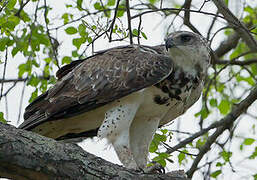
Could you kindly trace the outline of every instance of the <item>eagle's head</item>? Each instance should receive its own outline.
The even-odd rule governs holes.
[[[210,48],[207,42],[202,36],[195,33],[184,31],[178,31],[173,33],[169,34],[165,41],[165,45],[169,55],[173,60],[176,66],[183,68],[185,72],[186,71],[193,75],[196,75],[197,71],[199,71],[199,67],[201,72],[206,72],[210,62]]]

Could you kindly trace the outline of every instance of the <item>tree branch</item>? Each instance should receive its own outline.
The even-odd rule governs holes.
[[[110,35],[109,42],[113,41],[112,40],[112,37],[113,29],[115,22],[118,10],[119,6],[120,0],[118,0],[115,8],[114,15],[110,28]]]
[[[192,31],[196,33],[201,34],[190,21],[190,11],[185,11],[184,16],[184,24],[189,27]],[[191,10],[190,9],[192,0],[189,0],[185,1],[184,6],[183,4],[183,9]]]
[[[257,65],[257,59],[250,59],[243,61],[233,60],[235,61],[231,60],[233,61],[229,60],[215,60],[215,64],[231,65],[237,65],[241,66],[250,65],[256,63]]]
[[[126,6],[127,16],[128,26],[129,34],[130,44],[133,44],[133,37],[131,24],[131,20],[130,9],[129,0],[126,0]]]
[[[180,171],[164,174],[149,174],[127,169],[121,166],[113,164],[89,153],[85,152],[82,148],[75,144],[65,143],[58,142],[52,139],[41,136],[34,133],[22,130],[6,124],[0,123],[0,177],[16,179],[31,179],[35,180],[40,179],[40,180],[49,179],[140,179],[144,179],[155,180],[159,179],[180,180],[186,180],[185,174]]]
[[[232,35],[228,36],[228,38],[222,42],[219,46],[214,52],[214,53],[217,57],[221,57],[231,50],[236,47],[240,39],[240,35],[239,37],[238,33],[233,33]]]
[[[169,154],[183,147],[187,144],[192,142],[195,139],[206,133],[211,129],[217,128],[220,127],[226,127],[235,121],[241,114],[245,113],[248,108],[257,98],[257,85],[250,93],[247,97],[234,107],[233,109],[227,116],[220,120],[210,125],[209,127],[205,128],[189,137],[182,141],[178,144],[170,149],[167,150],[166,153],[170,153]]]
[[[236,18],[230,10],[228,9],[223,0],[213,0],[213,2],[216,6],[221,14],[222,14],[229,24],[239,35],[244,40],[251,50],[257,52],[257,42],[253,37],[250,32],[247,28],[245,24]]]

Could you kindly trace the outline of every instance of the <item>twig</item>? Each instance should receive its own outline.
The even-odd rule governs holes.
[[[206,3],[210,1],[211,0],[204,0],[204,2],[203,3],[199,9],[199,11],[201,11],[203,7],[204,7]]]
[[[162,11],[166,12],[164,11],[188,11],[190,12],[203,14],[212,16],[217,17],[224,19],[224,17],[213,13],[211,13],[204,11],[195,10],[180,8],[163,8],[161,9],[157,9],[153,10],[145,11],[136,15],[132,16],[131,19],[133,19],[143,15],[156,12]]]
[[[237,65],[241,66],[250,65],[256,63],[257,63],[257,59],[249,59],[245,61],[239,61],[233,60],[235,61],[231,60],[233,61],[229,60],[215,60],[215,64],[220,64],[225,65],[223,64],[228,65]]]
[[[176,130],[173,129],[169,131],[179,133],[183,134],[192,135],[192,133],[178,130]]]
[[[220,135],[228,128],[225,126],[220,126],[222,127],[218,127],[216,131],[210,136],[202,148],[201,148],[199,153],[195,159],[191,167],[186,173],[187,174],[189,178],[193,178],[192,177],[194,173],[197,169],[198,164],[203,157],[206,153],[207,152],[210,150],[210,146],[214,143],[219,136]]]
[[[0,100],[1,102],[1,98],[3,94],[3,89],[5,77],[7,64],[8,54],[8,48],[6,48],[5,60],[4,65],[4,69],[2,78],[1,83],[1,89],[0,96]]]
[[[185,145],[190,143],[195,139],[206,133],[210,130],[221,126],[225,126],[228,124],[230,124],[236,120],[241,114],[245,112],[250,105],[257,99],[257,87],[255,87],[250,93],[247,97],[234,107],[234,108],[227,116],[220,120],[211,124],[211,125],[206,128],[204,128],[200,131],[196,133],[182,141],[171,149],[169,149],[165,152],[167,153],[171,153],[185,146]]]
[[[24,82],[22,90],[20,102],[19,109],[18,119],[16,124],[19,124],[21,116],[21,113],[23,101],[24,95],[26,84],[25,82]]]
[[[47,17],[47,11],[48,11],[47,7],[46,0],[44,0],[44,9],[45,7],[44,11],[45,9],[44,13],[44,17],[46,29],[47,35],[49,39],[52,49],[53,53],[52,51],[55,60],[56,62],[57,67],[60,69],[59,63],[57,57],[58,46],[59,44],[57,40],[55,39],[54,38],[55,44],[55,45],[53,44],[52,39],[53,39],[50,34],[48,26]]]
[[[139,45],[140,45],[140,40],[141,28],[142,18],[140,15],[139,19],[138,32],[137,40]]]
[[[0,82],[4,83],[19,82],[23,82],[29,80],[29,78],[19,78],[15,79],[0,79]],[[48,80],[52,77],[55,77],[53,76],[46,77],[44,76],[39,76],[36,78],[43,80]]]
[[[210,27],[208,29],[207,35],[206,39],[209,40],[210,39],[210,35],[215,23],[217,19],[217,17],[214,17],[212,20]],[[216,13],[218,16],[218,11]]]
[[[192,24],[190,21],[190,11],[185,11],[184,16],[184,24],[188,26],[192,31],[196,33],[201,34]],[[190,10],[192,0],[188,0],[186,1],[185,2],[183,7],[185,8],[183,9],[186,9]]]
[[[175,150],[178,152],[188,155],[193,156],[197,156],[197,154],[194,154],[186,152],[179,150]],[[164,142],[161,143],[168,149],[171,149],[169,148],[173,149],[172,148],[171,146]]]
[[[7,96],[8,93],[16,86],[17,82],[16,80],[13,84],[4,94],[0,95],[0,98]]]
[[[105,8],[103,3],[102,0],[100,0],[100,3],[103,9],[103,11],[106,17],[108,17],[108,15],[106,11],[106,8]]]
[[[20,17],[20,14],[23,9],[30,1],[31,0],[27,0],[24,4],[23,1],[24,0],[21,0],[21,3],[19,4],[21,4],[19,9],[18,10],[15,14],[15,16]]]
[[[115,8],[114,15],[110,28],[110,33],[109,42],[113,41],[112,40],[112,37],[113,29],[115,22],[117,14],[120,1],[121,0],[118,0]]]
[[[133,36],[131,26],[131,18],[130,11],[129,0],[126,0],[126,6],[127,16],[128,26],[129,34],[130,44],[133,44]]]

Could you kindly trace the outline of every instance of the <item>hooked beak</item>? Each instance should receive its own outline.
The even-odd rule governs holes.
[[[168,38],[165,42],[165,45],[167,52],[169,48],[175,47],[175,44],[172,38]]]

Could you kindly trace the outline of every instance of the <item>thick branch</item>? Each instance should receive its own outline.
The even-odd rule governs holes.
[[[233,34],[229,36],[228,35],[228,39],[224,40],[214,52],[217,57],[221,57],[231,50],[236,47],[239,41],[240,37],[238,34],[239,33],[235,33]]]
[[[220,127],[226,127],[235,121],[241,114],[245,113],[248,108],[257,98],[257,85],[250,93],[247,97],[234,107],[233,109],[227,116],[220,120],[210,125],[209,127],[205,128],[189,137],[182,141],[172,148],[167,150],[167,154],[168,152],[169,154],[185,146],[185,145],[190,143],[195,139],[206,133],[211,129],[217,128]]]
[[[113,164],[91,154],[86,152],[80,147],[75,144],[55,142],[55,140],[38,135],[34,133],[18,129],[9,125],[0,123],[0,177],[3,177],[15,179],[31,179],[35,180],[40,179],[40,180],[49,179],[150,179],[185,180],[185,177],[180,171],[172,173],[162,174],[147,174],[133,170],[129,170],[121,166]]]
[[[230,10],[228,9],[223,0],[213,0],[214,3],[218,9],[221,14],[222,14],[229,24],[239,35],[244,40],[251,50],[257,52],[257,42],[251,34],[249,30],[247,29],[246,25],[236,18]]]
[[[243,61],[233,60],[235,61],[225,60],[217,60],[216,59],[215,64],[232,65],[237,65],[242,66],[254,64],[257,64],[257,59],[250,59]]]

